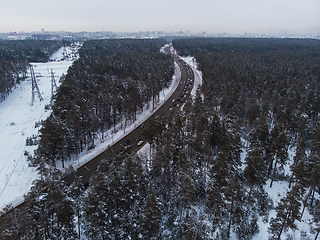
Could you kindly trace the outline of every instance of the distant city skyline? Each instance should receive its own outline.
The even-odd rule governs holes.
[[[273,34],[277,33],[300,34],[313,33],[320,34],[320,0],[270,0],[266,1],[258,0],[229,0],[219,1],[215,0],[181,1],[174,1],[164,0],[160,1],[150,0],[146,1],[140,0],[133,1],[125,0],[112,1],[108,0],[82,0],[78,1],[74,0],[63,1],[63,0],[48,1],[32,0],[28,1],[20,0],[11,0],[1,4],[0,17],[0,32],[27,32],[44,30],[49,31],[68,31],[72,32],[91,31],[135,32],[140,31],[183,31],[217,33],[225,32],[242,34],[246,33]]]

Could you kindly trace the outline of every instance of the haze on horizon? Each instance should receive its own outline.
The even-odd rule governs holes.
[[[47,31],[69,31],[73,32],[88,31],[107,31],[124,32],[147,31],[182,31],[220,33],[225,32],[242,34],[246,32],[251,33],[275,33],[286,32],[290,34],[320,34],[320,0],[226,0],[222,1],[212,0],[172,0],[164,0],[160,1],[150,0],[120,0],[116,1],[104,0],[57,0],[53,1],[33,0],[27,1],[21,0],[2,1],[0,13],[0,32],[23,32],[39,31],[43,28]]]

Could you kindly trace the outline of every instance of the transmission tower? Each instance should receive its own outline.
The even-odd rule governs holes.
[[[57,86],[54,75],[52,68],[51,69],[51,103],[52,103],[55,92],[57,90]]]
[[[33,106],[35,96],[35,92],[36,92],[38,96],[40,101],[44,100],[43,99],[37,84],[34,72],[33,66],[31,64],[30,69],[31,74],[32,86],[32,104]]]
[[[68,54],[66,46],[64,44],[63,50],[63,54],[62,52],[63,58],[64,60],[68,58]]]

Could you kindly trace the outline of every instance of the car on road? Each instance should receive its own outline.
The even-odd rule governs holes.
[[[130,140],[126,140],[124,144],[124,145],[128,145],[130,142]]]
[[[137,143],[138,146],[142,145],[144,141],[142,141],[142,140]]]
[[[124,150],[126,151],[130,149],[131,147],[132,146],[128,145],[126,146],[125,146]]]

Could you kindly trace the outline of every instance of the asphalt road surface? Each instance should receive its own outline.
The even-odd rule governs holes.
[[[121,152],[126,152],[131,153],[137,151],[148,141],[147,136],[148,134],[145,127],[151,121],[156,118],[159,118],[164,113],[168,111],[172,111],[176,110],[182,106],[183,102],[191,92],[194,82],[194,75],[192,70],[190,66],[183,61],[180,57],[174,55],[175,61],[179,66],[181,70],[181,78],[179,84],[174,92],[170,98],[156,111],[144,122],[135,129],[133,131],[117,142],[104,152],[94,158],[82,166],[77,169],[76,174],[78,176],[81,178],[82,183],[86,184],[90,182],[90,178],[94,173],[102,160],[104,159],[110,150],[112,154],[117,154]],[[170,54],[169,49],[170,48],[166,48],[165,51]]]
[[[169,51],[169,47],[165,49],[167,54],[171,54],[175,59],[175,61],[179,66],[181,70],[181,78],[179,84],[174,92],[170,98],[156,111],[144,122],[135,129],[133,131],[117,142],[104,152],[94,158],[76,170],[76,175],[80,177],[83,184],[87,185],[90,181],[91,176],[93,175],[102,160],[108,155],[110,151],[115,154],[125,151],[129,153],[136,152],[148,141],[147,134],[145,126],[156,118],[161,118],[164,113],[168,111],[175,111],[181,108],[182,104],[181,100],[187,99],[187,97],[190,93],[192,89],[194,82],[194,75],[192,70],[190,66],[183,61],[180,57],[175,55]],[[25,208],[26,202],[23,202],[14,208],[19,208],[22,212]],[[139,140],[144,142],[140,145],[138,145]],[[129,140],[128,144],[125,143]]]

